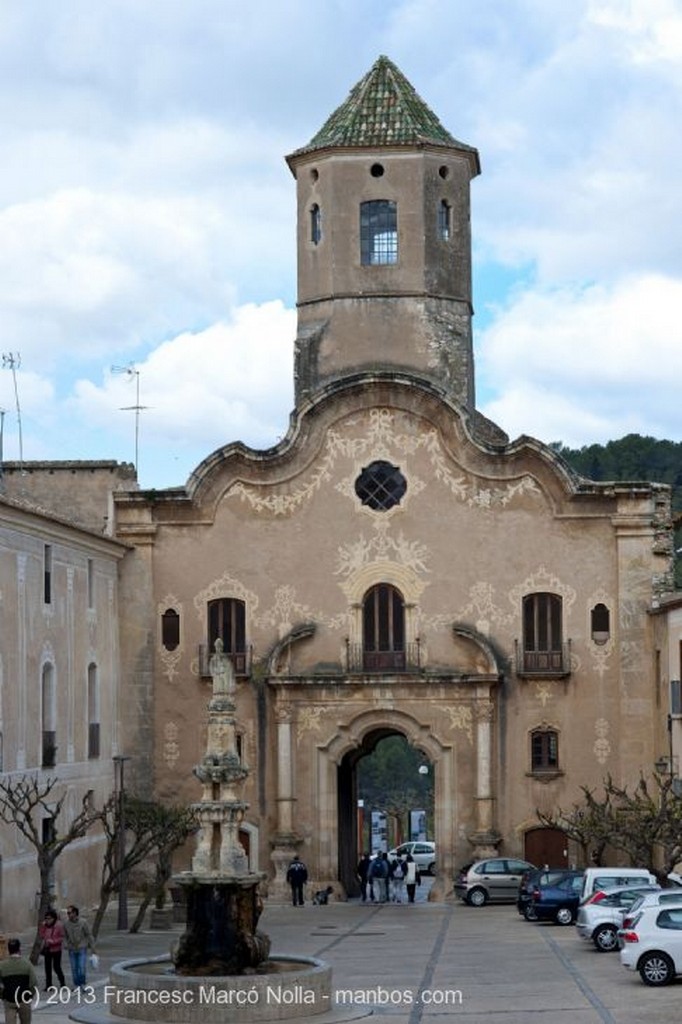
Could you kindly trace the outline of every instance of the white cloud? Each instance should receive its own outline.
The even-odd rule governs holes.
[[[682,346],[679,341],[678,310],[682,301],[682,281],[658,276],[627,279],[610,288],[602,286],[523,293],[508,307],[497,312],[492,326],[481,335],[478,366],[482,378],[499,393],[484,404],[483,411],[514,436],[525,432],[546,441],[561,440],[573,446],[608,440],[630,432],[644,432],[671,439],[682,438],[678,383],[682,377]]]
[[[216,323],[199,332],[187,332],[161,344],[146,359],[132,364],[139,375],[140,401],[140,461],[148,468],[159,457],[182,454],[186,474],[192,467],[187,458],[197,461],[215,448],[238,439],[256,448],[269,447],[285,434],[293,401],[293,344],[296,332],[296,313],[277,301],[260,305],[250,304],[235,309],[229,321]],[[100,386],[88,380],[78,380],[70,408],[79,421],[103,428],[116,421],[115,433],[133,435],[132,417],[126,420],[119,410],[136,405],[136,376],[108,373]]]
[[[0,177],[0,313],[4,351],[21,351],[26,457],[131,457],[132,422],[118,407],[132,402],[122,379],[106,380],[106,367],[134,360],[141,370],[142,402],[152,407],[141,414],[142,483],[174,482],[211,448],[241,436],[252,444],[269,444],[284,432],[291,403],[295,273],[295,188],[282,157],[307,142],[381,52],[393,58],[450,131],[481,152],[483,175],[472,186],[475,275],[490,284],[477,305],[497,304],[492,331],[482,336],[478,394],[495,389],[495,403],[486,408],[513,433],[531,432],[546,439],[607,439],[630,429],[671,436],[678,431],[671,377],[679,374],[672,314],[682,271],[679,225],[682,219],[681,11],[677,0],[579,0],[562,6],[541,0],[352,0],[310,8],[308,0],[253,0],[248,6],[220,0],[119,1],[103,6],[84,0],[27,0],[4,10],[0,33],[0,104],[4,145]],[[11,412],[8,374],[1,373],[0,402]],[[229,384],[214,372],[230,349]],[[15,440],[7,414],[6,455],[14,457]],[[250,322],[249,339],[239,333],[242,316]],[[289,338],[273,349],[262,338]]]

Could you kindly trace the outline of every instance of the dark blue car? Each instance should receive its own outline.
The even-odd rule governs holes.
[[[583,871],[572,871],[560,880],[549,884],[536,886],[532,894],[532,903],[535,919],[541,921],[553,921],[558,924],[566,925],[574,923],[577,915],[582,885]]]
[[[517,908],[520,914],[528,920],[533,921],[537,919],[534,908],[533,899],[533,894],[539,887],[555,884],[565,878],[576,874],[575,870],[564,867],[546,868],[536,868],[526,871],[522,877],[517,896]]]

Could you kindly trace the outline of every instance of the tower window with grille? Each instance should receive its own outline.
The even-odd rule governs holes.
[[[399,504],[407,489],[407,483],[399,468],[385,461],[378,460],[363,468],[355,483],[355,491],[363,504],[376,511],[386,511]]]
[[[398,262],[397,203],[387,200],[375,200],[361,203],[360,208],[360,225],[361,265],[389,265]]]

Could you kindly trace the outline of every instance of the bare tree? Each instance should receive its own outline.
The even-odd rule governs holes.
[[[561,830],[580,847],[584,863],[600,864],[606,848],[611,840],[614,830],[609,797],[599,800],[587,786],[582,787],[583,803],[574,803],[569,810],[558,809],[552,813],[536,811],[537,818],[544,826]]]
[[[605,790],[614,807],[614,815],[618,825],[611,842],[614,847],[626,853],[632,863],[646,867],[655,875],[662,886],[669,885],[668,875],[682,858],[682,798],[675,793],[672,776],[655,773],[649,781],[642,775],[631,794],[626,787],[618,787],[609,776],[605,785]]]
[[[180,822],[189,812],[167,808],[154,801],[142,800],[126,794],[123,800],[123,820],[121,821],[121,795],[113,795],[104,806],[100,816],[106,839],[100,883],[100,900],[92,926],[93,934],[97,936],[112,895],[117,889],[120,893],[121,880],[134,868],[163,849],[168,841],[175,838],[179,831],[173,827],[174,815]],[[120,828],[125,829],[126,839],[125,844],[120,843]],[[182,840],[178,838],[172,849],[176,848]],[[123,858],[120,857],[123,845]]]
[[[166,887],[172,875],[172,864],[174,851],[197,831],[198,823],[192,810],[188,808],[157,805],[158,809],[159,834],[153,855],[155,859],[155,871],[153,884],[146,891],[130,929],[135,934],[140,928],[149,905],[153,901],[157,907],[163,907],[165,901]]]
[[[626,786],[617,786],[610,775],[604,780],[604,797],[598,797],[587,787],[582,787],[583,803],[575,803],[568,813],[558,809],[556,813],[548,814],[537,811],[537,818],[546,826],[560,828],[572,839],[580,844],[586,862],[600,863],[606,847],[623,852],[632,864],[648,868],[663,886],[668,884],[668,875],[682,858],[682,798],[675,793],[672,777],[654,774],[649,781],[642,775],[631,793]]]
[[[35,850],[39,874],[39,902],[36,933],[30,955],[32,962],[37,963],[40,948],[39,925],[53,901],[51,882],[56,861],[66,847],[75,841],[82,838],[100,818],[101,812],[91,806],[89,791],[83,798],[80,811],[70,822],[65,831],[60,832],[60,816],[68,793],[65,789],[55,801],[54,789],[60,784],[58,778],[49,778],[40,782],[36,776],[25,775],[18,778],[7,776],[0,778],[0,819],[6,823],[15,825]],[[50,819],[51,827],[44,833],[43,822]]]

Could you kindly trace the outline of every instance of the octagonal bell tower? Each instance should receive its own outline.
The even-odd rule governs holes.
[[[477,150],[454,139],[391,61],[382,55],[308,145],[286,158],[297,183],[298,221],[298,326],[295,363],[295,392],[297,405],[338,381],[363,375],[404,375],[429,383],[473,413],[475,403],[472,334],[470,199],[470,180],[480,172]]]

